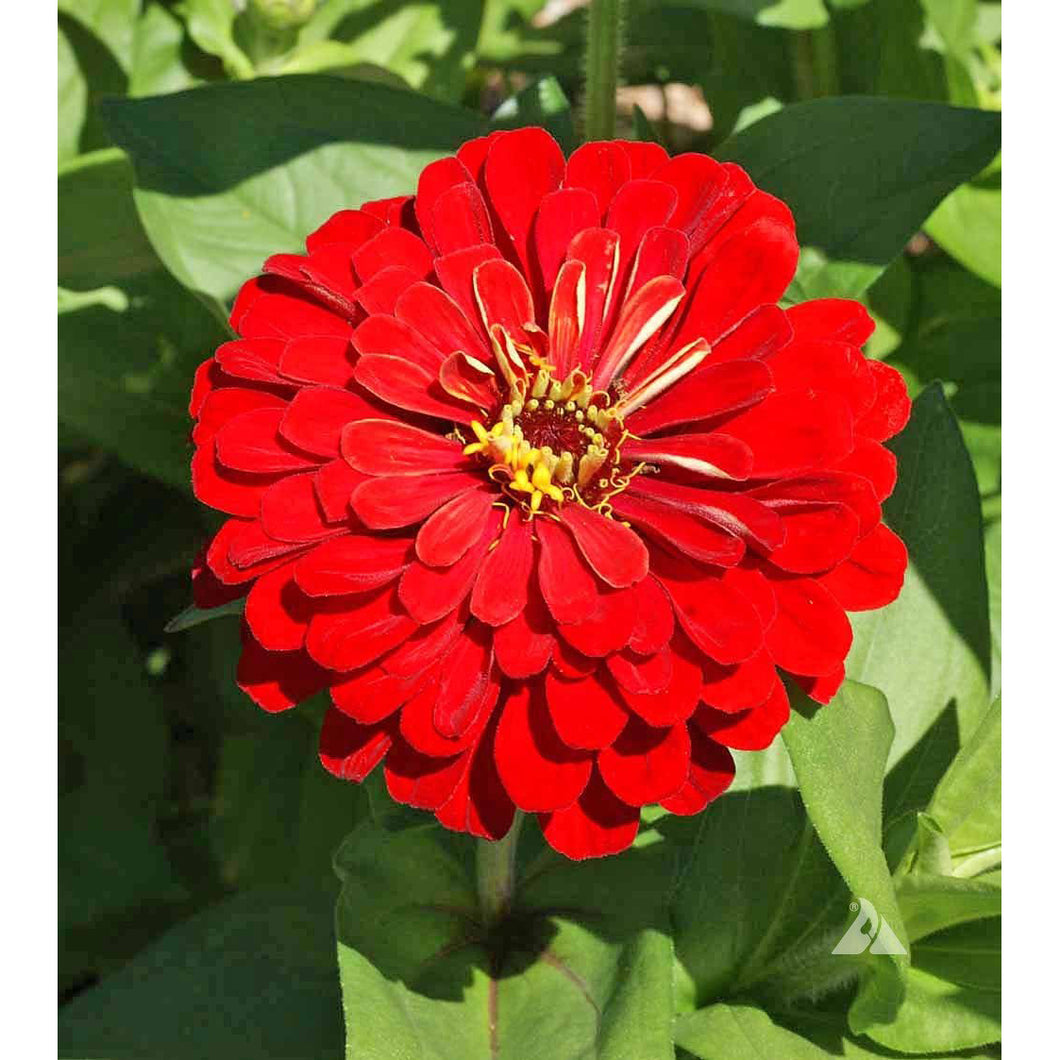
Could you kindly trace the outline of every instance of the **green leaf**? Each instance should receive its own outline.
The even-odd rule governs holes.
[[[887,921],[902,947],[907,950],[905,931],[882,845],[882,799],[885,768],[894,732],[885,697],[875,690],[847,680],[827,708],[813,710],[813,703],[801,693],[795,693],[795,710],[782,732],[799,782],[799,789],[814,827],[856,899],[871,902],[883,921]],[[906,954],[863,954],[865,978],[848,1018],[856,1034],[873,1024],[890,1020],[902,1000],[902,983],[909,963]]]
[[[87,100],[87,87],[77,63],[76,55],[67,37],[60,26],[58,34],[58,159],[60,164],[77,155]]]
[[[921,0],[930,21],[939,34],[947,50],[957,57],[963,56],[975,43],[978,12],[978,0]]]
[[[852,97],[797,103],[757,122],[723,143],[717,156],[743,164],[758,185],[783,199],[793,210],[801,243],[810,253],[789,295],[797,300],[825,295],[858,296],[884,270],[947,193],[980,171],[994,155],[1000,142],[1000,115],[930,103]]]
[[[343,846],[335,861],[343,883],[337,914],[340,970],[348,1031],[347,1056],[359,1060],[405,1058],[409,1060],[520,1060],[531,1055],[629,1060],[672,1056],[671,948],[654,897],[663,895],[658,871],[669,863],[655,848],[593,862],[571,863],[550,854],[537,870],[531,868],[516,893],[515,908],[496,933],[486,936],[479,925],[473,861],[474,841],[430,825],[389,832],[384,822],[362,825]]]
[[[568,154],[578,146],[571,106],[558,81],[553,77],[546,77],[536,81],[503,102],[494,113],[491,119],[492,124],[507,129],[536,125],[542,126],[549,130]]]
[[[991,697],[996,698],[1001,692],[1001,649],[1002,637],[1001,633],[1002,591],[1002,522],[999,517],[996,521],[987,526],[984,536],[985,561],[988,586],[992,653],[991,668]]]
[[[104,112],[113,136],[132,155],[137,177],[136,201],[147,233],[164,263],[185,286],[225,301],[272,253],[301,250],[305,236],[336,211],[372,199],[413,191],[421,168],[483,130],[479,116],[390,88],[314,74],[205,87],[161,97],[109,101]]]
[[[890,821],[909,809],[923,809],[960,745],[973,734],[988,706],[990,652],[989,625],[978,496],[970,463],[955,419],[939,386],[931,385],[916,399],[910,423],[891,445],[898,458],[898,486],[884,506],[886,520],[907,545],[911,561],[900,597],[883,610],[852,615],[855,636],[846,671],[853,679],[880,689],[886,695],[896,730],[885,792],[885,818]]]
[[[998,896],[994,917],[975,918],[923,938],[914,949],[914,966],[950,983],[978,990],[1001,992],[1001,935],[1000,896]]]
[[[254,64],[234,40],[234,25],[238,8],[229,0],[184,0],[183,10],[190,36],[202,50],[221,59],[229,75],[234,78],[243,79],[254,77]]]
[[[220,65],[210,56],[199,50],[187,35],[184,23],[171,11],[157,2],[149,2],[137,22],[133,42],[129,84],[129,96],[144,96],[185,90],[201,83],[208,73],[216,77],[221,73]],[[208,69],[212,64],[217,70]]]
[[[455,102],[463,96],[467,76],[472,66],[483,19],[483,0],[436,0],[432,2],[390,2],[382,5],[376,0],[332,0],[319,6],[314,16],[300,32],[300,49],[330,41],[342,44],[347,58],[343,65],[370,63],[390,70],[414,88],[432,97]]]
[[[140,0],[59,0],[58,10],[74,19],[98,38],[106,47],[124,70],[128,71],[131,60],[133,38],[140,7]]]
[[[288,889],[250,891],[231,897],[175,927],[117,972],[64,1007],[60,1016],[59,1056],[71,1058],[90,1056],[119,1060],[164,1057],[168,1060],[230,1060],[233,1056],[279,1060],[320,1060],[341,1056],[343,1038],[335,967],[332,903],[322,893]]]
[[[1001,287],[1001,197],[1000,174],[986,182],[965,184],[954,190],[937,208],[925,224],[925,231],[954,258],[978,276],[996,286]]]
[[[60,285],[73,289],[88,289],[98,286],[101,281],[116,281],[157,269],[160,263],[144,233],[132,198],[133,172],[126,155],[116,148],[108,148],[79,157],[60,168],[58,186],[58,277]]]
[[[902,878],[898,884],[897,897],[909,938],[915,944],[926,936],[963,923],[1001,916],[1001,887],[978,880],[968,880],[957,877],[925,874],[912,874]],[[914,958],[918,951],[914,945]]]
[[[909,975],[905,999],[895,1020],[891,1024],[874,1026],[868,1032],[875,1041],[887,1048],[901,1052],[932,1053],[973,1048],[999,1041],[1001,1037],[1001,991],[977,989],[958,985],[913,966]]]
[[[161,270],[128,280],[103,298],[97,291],[89,303],[59,314],[59,418],[129,465],[186,490],[189,486],[188,397],[195,368],[205,355],[226,338],[211,314]]]
[[[191,604],[168,622],[164,627],[164,631],[171,634],[181,632],[217,618],[232,615],[242,614],[245,603],[245,599],[240,599],[209,609],[201,609]]]
[[[806,1039],[774,1023],[764,1010],[745,1004],[723,1004],[719,1003],[679,1018],[675,1030],[675,1042],[702,1060],[794,1060],[827,1060],[828,1054]]]
[[[690,6],[699,7],[753,21],[762,26],[800,30],[817,28],[828,24],[829,15],[822,0],[686,0]]]
[[[940,782],[931,801],[929,811],[947,836],[954,857],[958,862],[957,872],[961,874],[960,859],[976,857],[974,864],[980,865],[984,856],[994,851],[1000,857],[1001,832],[1001,701],[999,697],[992,704],[975,733],[957,755]]]

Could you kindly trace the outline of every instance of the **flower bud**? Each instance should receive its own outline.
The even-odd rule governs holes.
[[[259,23],[268,29],[275,31],[295,29],[305,24],[313,14],[316,6],[316,0],[249,0],[249,10]]]

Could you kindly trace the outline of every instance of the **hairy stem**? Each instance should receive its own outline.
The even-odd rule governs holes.
[[[589,12],[585,78],[585,136],[587,140],[612,140],[615,131],[616,93],[621,54],[624,0],[592,0]]]
[[[519,835],[525,814],[517,810],[512,825],[506,836],[499,841],[478,840],[476,853],[477,883],[480,907],[485,925],[491,927],[504,917],[510,909],[516,885],[516,854]]]

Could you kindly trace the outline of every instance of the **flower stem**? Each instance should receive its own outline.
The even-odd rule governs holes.
[[[620,60],[624,0],[592,0],[588,20],[588,37],[586,58],[585,107],[585,135],[587,140],[612,140],[615,131],[616,93]]]
[[[516,854],[519,835],[525,814],[517,810],[510,829],[505,837],[497,841],[478,840],[476,853],[477,881],[480,907],[485,925],[490,928],[503,918],[510,908],[515,889],[516,877]]]

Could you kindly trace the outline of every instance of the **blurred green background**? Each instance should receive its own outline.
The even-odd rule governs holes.
[[[204,277],[194,294],[172,276],[179,248],[169,247],[166,269],[142,228],[138,204],[159,248],[160,215],[145,195],[134,201],[132,167],[122,147],[131,133],[99,103],[106,98],[163,95],[210,84],[313,72],[413,91],[501,123],[545,122],[568,146],[576,139],[585,19],[584,5],[572,0],[325,0],[317,5],[268,3],[241,12],[228,0],[59,0],[59,71],[60,941],[58,993],[64,1005],[106,979],[119,993],[129,981],[107,978],[126,966],[150,978],[168,959],[153,949],[150,967],[127,963],[174,924],[227,900],[225,927],[195,922],[237,948],[259,936],[252,902],[261,889],[283,887],[288,894],[335,892],[330,852],[368,809],[371,791],[337,781],[318,767],[315,751],[319,706],[272,717],[260,713],[233,685],[239,622],[233,616],[167,635],[163,628],[190,603],[189,565],[217,521],[189,495],[186,402],[194,369],[226,336],[223,303],[234,289],[232,276]],[[618,106],[620,136],[661,140],[671,150],[713,150],[733,133],[792,103],[818,97],[859,94],[1001,109],[1001,3],[899,0],[631,0]],[[879,322],[870,352],[899,366],[914,389],[941,378],[973,458],[984,513],[991,592],[1000,600],[1000,156],[976,178],[949,194],[905,250],[862,295]],[[288,1001],[311,1036],[326,1038],[339,1018],[330,962],[317,967],[310,965]],[[269,943],[291,956],[312,936],[329,956],[328,913]],[[822,261],[805,254],[791,297],[811,294]],[[232,265],[248,275],[266,254],[240,245]],[[452,118],[452,142],[426,145],[441,150],[476,131],[475,121]],[[421,163],[416,154],[384,179],[410,182]],[[399,151],[408,132],[398,121],[389,128]],[[325,218],[306,216],[305,232]]]

